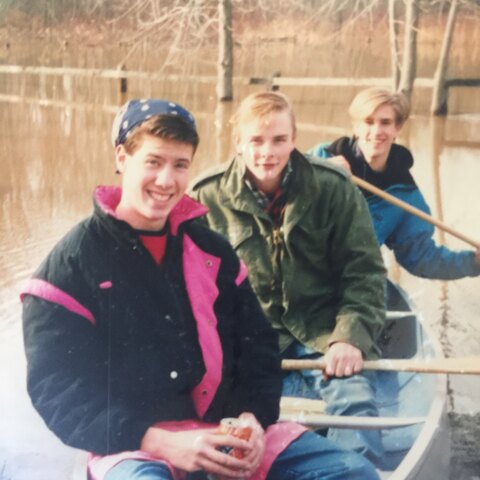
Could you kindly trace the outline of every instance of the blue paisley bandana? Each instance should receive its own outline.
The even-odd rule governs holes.
[[[141,100],[130,100],[121,107],[114,120],[112,128],[112,142],[114,146],[124,143],[130,133],[134,128],[150,118],[156,115],[166,114],[171,115],[178,115],[188,122],[195,131],[196,127],[194,117],[187,110],[180,105],[167,100],[155,99],[143,99]]]

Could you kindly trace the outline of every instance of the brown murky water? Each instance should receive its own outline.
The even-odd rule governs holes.
[[[4,77],[0,97],[0,147],[2,162],[0,181],[0,371],[2,386],[0,405],[0,478],[15,480],[43,480],[51,477],[47,472],[56,471],[55,478],[67,479],[74,459],[70,450],[63,447],[44,426],[33,410],[25,391],[25,362],[23,353],[18,295],[21,285],[59,238],[91,210],[91,192],[96,185],[116,182],[109,131],[116,104],[116,85],[95,85],[91,81],[26,79],[23,84],[23,96],[19,98],[19,79]],[[414,175],[436,217],[470,237],[480,240],[479,204],[480,154],[480,113],[466,113],[438,119],[417,115],[410,120],[400,140],[413,151],[416,160]],[[447,357],[480,354],[479,296],[480,278],[451,282],[429,281],[413,277],[395,266],[391,256],[387,253],[391,276],[402,285],[422,312],[427,323],[435,332]],[[207,166],[227,159],[229,154],[229,133],[226,125],[232,109],[230,104],[216,105],[213,86],[196,87],[186,98],[181,85],[132,85],[131,96],[155,95],[181,101],[197,116],[202,141],[195,162],[194,174]],[[351,89],[325,92],[315,98],[304,89],[285,89],[294,101],[299,127],[298,144],[301,149],[351,131],[345,111],[351,95]],[[455,425],[461,425],[465,415],[478,415],[480,378],[474,377],[451,376],[449,403]],[[465,248],[460,240],[439,234],[438,238],[452,248]],[[468,105],[469,90],[454,92],[457,104]],[[459,472],[470,476],[470,466],[461,463]],[[475,449],[471,463],[474,469],[478,467],[478,453]],[[474,431],[466,441],[479,440]],[[460,446],[463,437],[457,435],[454,439]],[[237,96],[248,93],[244,86]]]

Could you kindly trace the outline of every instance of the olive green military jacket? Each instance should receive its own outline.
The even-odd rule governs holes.
[[[285,350],[295,339],[318,352],[325,352],[332,343],[342,341],[355,345],[363,352],[365,358],[374,358],[379,355],[376,341],[383,326],[385,317],[385,271],[365,200],[360,192],[344,174],[319,159],[306,157],[294,150],[291,157],[293,169],[282,224],[277,229],[267,213],[262,210],[254,196],[243,180],[245,168],[241,159],[235,159],[230,163],[213,168],[194,182],[190,194],[210,209],[205,219],[211,228],[227,238],[248,267],[250,280],[267,317],[279,334],[281,350]]]

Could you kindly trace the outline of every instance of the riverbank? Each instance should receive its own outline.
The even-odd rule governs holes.
[[[449,413],[449,422],[451,435],[452,449],[451,465],[450,480],[480,480],[480,457],[479,453],[480,439],[480,414],[472,415]]]

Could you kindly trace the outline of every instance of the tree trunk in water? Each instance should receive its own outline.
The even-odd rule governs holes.
[[[217,98],[221,101],[230,101],[233,97],[233,51],[232,28],[232,9],[231,0],[218,0],[219,24],[219,51],[217,77]]]
[[[389,7],[388,11],[389,15],[389,36],[391,57],[392,77],[392,87],[395,92],[398,89],[400,77],[400,68],[399,64],[398,43],[397,41],[398,37],[398,27],[396,21],[396,12],[395,10],[396,0],[389,0]]]
[[[434,115],[446,115],[448,110],[448,105],[447,101],[448,97],[448,88],[446,85],[446,80],[448,65],[448,58],[453,36],[453,32],[456,18],[458,1],[456,0],[452,0],[450,7],[445,33],[443,39],[442,46],[439,59],[434,77],[434,83],[431,108],[431,113]]]
[[[417,40],[418,16],[419,18],[418,0],[407,0],[405,27],[405,32],[403,57],[401,77],[399,88],[399,90],[403,93],[410,99],[412,94],[414,81],[416,74]]]

